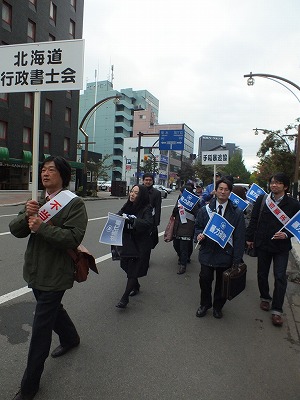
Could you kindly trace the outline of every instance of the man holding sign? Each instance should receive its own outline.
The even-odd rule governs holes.
[[[244,251],[245,241],[245,225],[243,211],[234,204],[229,198],[232,188],[232,183],[225,178],[221,178],[216,184],[216,189],[215,198],[207,205],[201,208],[197,216],[195,223],[195,237],[200,245],[199,256],[201,267],[199,278],[201,292],[200,301],[200,306],[196,313],[196,317],[204,317],[209,309],[213,306],[213,316],[216,318],[223,318],[222,309],[226,301],[222,296],[222,284],[223,272],[234,264],[241,263]],[[216,279],[213,300],[212,297],[212,283],[214,279],[214,273],[216,273]]]
[[[61,356],[79,345],[80,339],[75,326],[62,304],[62,299],[66,290],[72,288],[74,281],[74,263],[66,250],[76,248],[83,240],[88,220],[83,200],[66,189],[71,179],[71,166],[65,159],[59,156],[50,156],[43,161],[41,168],[41,180],[45,190],[37,202],[35,199],[27,201],[25,207],[9,225],[11,233],[18,238],[24,238],[29,236],[23,269],[23,276],[28,285],[32,290],[37,302],[32,327],[32,332],[27,364],[21,383],[21,388],[13,400],[30,400],[34,398],[39,389],[41,376],[44,369],[44,364],[49,354],[52,338],[52,330],[59,336],[60,345],[50,353],[53,358]]]
[[[283,322],[282,316],[284,299],[287,285],[286,273],[289,255],[289,252],[292,248],[290,239],[293,235],[289,231],[284,229],[285,224],[297,213],[300,208],[300,203],[295,199],[286,194],[289,188],[290,184],[289,178],[283,173],[276,173],[270,178],[269,182],[271,193],[266,197],[265,204],[261,207],[264,195],[259,196],[254,205],[249,225],[246,232],[247,245],[251,248],[255,245],[257,250],[258,262],[257,275],[261,301],[260,308],[265,311],[272,310],[272,323],[276,326],[282,326]],[[273,297],[270,296],[268,278],[270,266],[273,260],[273,270],[275,281],[273,293]]]

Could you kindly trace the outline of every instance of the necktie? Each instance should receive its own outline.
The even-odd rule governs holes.
[[[218,207],[218,214],[222,215],[222,211],[223,207],[224,206],[220,205]]]

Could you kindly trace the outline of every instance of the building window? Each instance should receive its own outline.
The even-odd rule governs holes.
[[[44,152],[46,153],[50,153],[49,148],[50,150],[50,146],[51,134],[49,132],[45,132],[44,135]]]
[[[23,130],[23,144],[30,144],[31,134],[31,129],[27,127],[24,127]]]
[[[64,138],[64,153],[65,155],[69,155],[70,147],[70,139],[68,138]]]
[[[51,120],[52,116],[52,101],[48,99],[46,99],[45,104],[45,115],[49,117]]]
[[[75,22],[72,20],[70,20],[69,29],[69,33],[71,38],[74,39],[75,39]]]
[[[68,107],[66,107],[65,112],[65,121],[68,126],[71,126],[71,109]]]
[[[12,9],[11,5],[3,1],[2,8],[2,21],[9,25],[11,28],[12,22]]]
[[[54,35],[50,34],[49,33],[48,41],[55,41],[56,40]]]
[[[27,35],[30,42],[31,41],[35,41],[36,35],[36,25],[33,21],[29,20],[28,21]]]
[[[73,10],[76,10],[76,0],[70,0],[70,2],[71,6],[75,9]]]
[[[5,140],[7,136],[7,122],[4,121],[0,121],[0,139]]]
[[[51,0],[50,2],[50,20],[52,20],[56,26],[57,11],[57,7]]]
[[[33,93],[25,93],[24,106],[24,108],[32,110],[33,108]]]
[[[8,93],[0,93],[0,101],[6,102],[7,104],[8,100]]]

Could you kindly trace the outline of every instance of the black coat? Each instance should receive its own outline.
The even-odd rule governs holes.
[[[192,220],[188,218],[187,219],[187,223],[181,223],[178,206],[178,199],[171,215],[175,217],[175,219],[173,233],[174,237],[189,237],[193,238],[194,234],[195,220],[196,219]],[[199,209],[198,202],[193,208],[191,211],[189,211],[185,209],[186,213],[192,214],[193,215],[195,219],[198,211]]]
[[[153,225],[152,207],[149,205],[136,214],[136,218],[132,227],[125,223],[123,234],[123,242],[129,250],[136,248],[137,252],[137,257],[131,258],[123,258],[121,254],[121,257],[120,267],[127,273],[127,278],[138,278],[147,275],[152,244],[152,241],[150,235]],[[122,211],[117,214],[121,215]]]
[[[154,224],[156,227],[159,226],[160,222],[161,214],[161,201],[162,203],[161,195],[160,191],[156,189],[151,186],[148,190],[150,201],[150,203],[153,209],[154,217]]]
[[[249,225],[246,231],[246,240],[252,242],[254,241],[254,235],[255,237],[255,247],[258,247],[265,251],[275,253],[288,251],[292,248],[290,238],[293,235],[284,229],[283,230],[288,236],[288,238],[284,240],[272,240],[273,235],[283,227],[282,223],[277,219],[269,209],[266,204],[263,206],[260,218],[259,217],[261,205],[264,196],[260,195],[254,204]],[[286,195],[285,195],[278,206],[287,215],[291,218],[293,216],[297,213],[300,208],[300,203],[295,199]]]
[[[223,250],[223,248],[219,244],[207,237],[200,242],[199,261],[202,264],[214,267],[230,267],[233,263],[236,264],[241,263],[245,247],[245,223],[243,211],[239,208],[230,200],[229,200],[223,217],[232,225],[235,227],[232,235],[233,241],[233,247],[228,242]],[[199,233],[202,233],[210,218],[205,205],[198,212],[195,223],[195,239]],[[216,213],[216,199],[213,199],[209,205],[210,210]]]

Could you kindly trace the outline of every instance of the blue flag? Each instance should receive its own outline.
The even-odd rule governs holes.
[[[191,211],[200,199],[199,197],[190,192],[185,189],[184,190],[182,194],[182,195],[178,201],[183,207],[189,211]]]
[[[121,216],[112,213],[108,213],[108,219],[104,227],[100,237],[99,242],[104,244],[122,246],[122,237],[125,220],[125,218]]]
[[[237,207],[238,207],[244,211],[248,206],[250,204],[248,203],[240,197],[234,193],[232,192],[231,191],[229,198],[233,203],[237,205]]]
[[[249,189],[246,194],[247,199],[250,201],[255,202],[260,195],[266,194],[266,192],[260,187],[257,184],[253,183]]]
[[[283,228],[288,230],[291,234],[295,236],[298,242],[300,243],[300,209],[284,226]]]
[[[224,218],[220,215],[216,213],[213,213],[204,230],[203,233],[204,234],[211,239],[216,242],[223,248],[225,247],[231,236],[234,229],[234,227]]]

